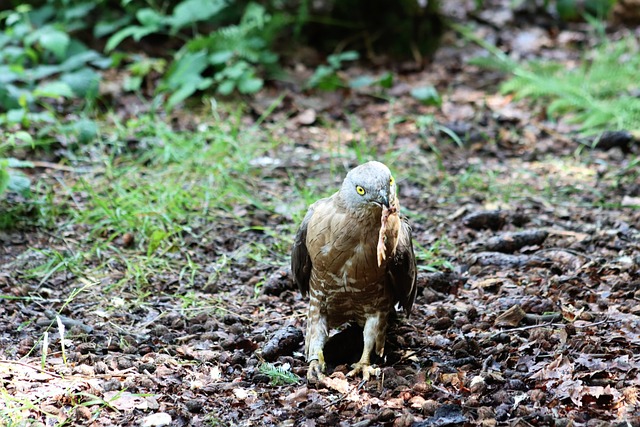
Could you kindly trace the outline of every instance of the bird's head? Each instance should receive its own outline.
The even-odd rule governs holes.
[[[358,211],[376,209],[393,206],[396,198],[396,186],[395,181],[388,167],[381,163],[376,161],[370,161],[359,166],[351,170],[347,175],[343,182],[340,193],[342,199],[346,207],[351,210]]]

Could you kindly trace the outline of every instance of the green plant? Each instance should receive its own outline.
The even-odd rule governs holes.
[[[154,72],[161,75],[165,72],[167,65],[167,60],[160,58],[150,58],[140,55],[132,55],[130,57],[131,63],[127,66],[127,70],[130,74],[125,77],[123,84],[123,90],[137,92],[142,88],[143,80]]]
[[[614,42],[604,42],[586,54],[576,67],[568,69],[565,64],[553,61],[532,61],[523,65],[518,64],[497,48],[472,34],[467,28],[453,24],[451,25],[464,36],[488,50],[493,55],[483,58],[477,58],[472,62],[478,65],[501,70],[512,75],[501,87],[502,93],[514,93],[517,99],[528,98],[536,102],[544,103],[546,114],[557,119],[561,117],[571,123],[579,124],[582,134],[594,134],[606,130],[628,130],[633,132],[640,130],[640,100],[635,93],[638,87],[637,71],[640,67],[640,45],[633,37]]]
[[[411,90],[411,96],[413,97],[425,105],[432,106],[441,106],[442,102],[441,98],[435,87],[431,86],[424,86],[420,87],[417,87]]]
[[[353,89],[358,89],[363,87],[372,86],[377,86],[382,89],[387,89],[392,88],[394,79],[392,72],[386,72],[376,78],[370,75],[365,75],[359,76],[349,81],[349,87]]]
[[[615,0],[587,0],[583,1],[573,0],[557,0],[554,2],[556,11],[561,19],[566,20],[576,20],[582,17],[588,20],[589,17],[595,17],[601,19],[605,19],[609,14],[615,4]],[[546,0],[545,3],[549,3],[551,0]]]
[[[439,124],[433,115],[421,115],[416,118],[416,124],[420,132],[421,137],[426,140],[431,147],[433,151],[439,155],[440,151],[432,144],[429,141],[425,136],[434,135],[441,133],[446,135],[460,147],[461,147],[465,144],[456,133],[446,126]]]
[[[440,239],[436,241],[431,247],[427,248],[414,241],[415,249],[416,247],[415,255],[418,262],[418,268],[420,271],[435,272],[440,271],[444,269],[454,271],[454,265],[449,261],[443,258],[442,253],[442,249],[450,250],[453,249],[453,245],[447,240]]]
[[[263,79],[258,76],[258,67],[273,68],[278,58],[269,48],[282,26],[288,21],[283,15],[273,15],[268,13],[264,6],[252,2],[247,4],[237,24],[224,24],[224,18],[232,12],[236,6],[225,1],[185,0],[176,5],[171,14],[164,14],[152,8],[144,8],[137,11],[136,16],[139,25],[129,25],[112,35],[104,48],[109,52],[116,48],[121,42],[130,37],[137,41],[151,34],[166,34],[174,36],[180,31],[189,26],[195,29],[195,34],[176,54],[174,59],[163,78],[158,90],[171,94],[166,107],[171,108],[197,91],[215,86],[219,94],[227,95],[235,91],[244,94],[250,94],[259,91],[263,85]],[[211,21],[219,24],[219,28],[205,35],[198,34],[195,24],[202,21]]]
[[[279,367],[267,362],[261,364],[259,368],[259,372],[268,376],[270,380],[270,384],[275,386],[282,385],[294,384],[298,384],[300,380],[299,377],[289,370],[288,370],[283,367]]]
[[[96,98],[100,76],[94,69],[108,67],[111,61],[90,49],[78,40],[69,36],[69,29],[64,22],[55,21],[55,11],[50,5],[36,9],[26,4],[11,10],[0,13],[0,21],[4,27],[0,36],[0,110],[6,110],[5,114],[0,115],[0,122],[20,123],[27,125],[32,122],[52,122],[55,115],[48,111],[37,111],[36,106],[48,109],[52,100],[58,102],[70,99],[80,99],[91,102]]]
[[[359,58],[359,54],[355,51],[346,51],[341,53],[331,55],[327,57],[327,64],[318,66],[318,67],[307,83],[307,88],[316,88],[328,91],[332,91],[342,87],[347,87],[348,85],[347,81],[337,72],[342,68],[343,62],[350,61],[354,61]]]
[[[13,147],[20,145],[33,145],[33,139],[30,134],[24,131],[17,131],[4,135],[5,142],[0,142],[0,197],[6,191],[12,191],[24,195],[28,194],[30,187],[30,180],[23,174],[18,171],[22,168],[29,168],[33,167],[33,163],[11,158],[2,157],[4,153]]]
[[[583,133],[591,134],[610,129],[638,131],[640,127],[640,99],[632,92],[638,88],[637,71],[640,67],[640,48],[637,42],[630,40],[623,40],[618,42],[605,43],[594,50],[591,58],[585,57],[578,67],[567,70],[563,64],[550,61],[538,62],[530,62],[526,67],[516,69],[512,78],[503,84],[501,90],[506,93],[515,93],[518,98],[529,98],[547,103],[546,112],[553,117],[567,117],[569,122],[579,124]]]
[[[18,168],[33,167],[33,163],[10,158],[0,158],[0,195],[7,190],[23,194],[23,195],[29,193],[30,184],[30,180],[23,174],[18,171]]]

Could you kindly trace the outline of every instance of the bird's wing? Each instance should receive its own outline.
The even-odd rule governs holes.
[[[303,296],[306,296],[309,290],[309,281],[311,273],[312,265],[311,259],[306,245],[308,225],[314,212],[315,203],[308,210],[295,236],[291,257],[291,268],[295,282],[300,290]]]
[[[393,289],[395,300],[403,307],[406,314],[409,314],[413,305],[417,291],[416,282],[417,271],[415,255],[413,249],[411,230],[410,226],[403,220],[400,223],[400,228],[398,238],[398,243],[395,254],[389,261],[387,268],[387,280]]]

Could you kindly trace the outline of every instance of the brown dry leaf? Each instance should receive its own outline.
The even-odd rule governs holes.
[[[316,120],[317,115],[315,110],[313,108],[309,108],[303,111],[294,118],[295,122],[302,125],[309,125],[313,124]]]
[[[408,400],[411,406],[412,407],[416,409],[421,409],[423,405],[426,401],[422,396],[415,396]]]
[[[326,377],[320,382],[325,386],[340,393],[346,394],[352,389],[347,379],[334,374],[334,375],[330,377]]]
[[[450,102],[443,102],[442,109],[443,113],[450,122],[467,122],[473,119],[476,111],[471,105],[467,104],[458,104]]]
[[[573,362],[572,363],[561,355],[560,355],[548,364],[542,364],[543,368],[532,374],[530,378],[540,380],[571,378],[574,370]],[[534,371],[539,364],[532,368]]]
[[[303,386],[292,392],[288,395],[283,398],[282,400],[286,402],[290,403],[297,402],[295,403],[303,402],[308,400],[308,391],[309,391],[307,386]]]
[[[126,411],[137,409],[144,410],[148,409],[148,404],[145,398],[125,391],[124,392],[118,391],[109,391],[104,393],[103,398],[111,406],[119,410]]]
[[[514,305],[506,311],[500,315],[495,319],[494,325],[500,327],[517,327],[521,322],[525,318],[526,314],[522,308],[518,305]]]
[[[542,47],[552,45],[546,31],[540,28],[534,27],[527,30],[518,32],[516,37],[512,40],[511,45],[514,52],[521,54],[525,54],[536,53],[540,51]]]
[[[386,407],[392,409],[400,409],[404,407],[404,399],[400,398],[389,398],[391,399],[387,399],[384,403],[384,407]]]
[[[561,309],[563,318],[569,321],[574,321],[578,319],[580,319],[580,317],[584,311],[584,307],[577,309],[568,303],[567,305],[563,305]]]
[[[441,382],[444,384],[449,384],[457,388],[461,387],[463,385],[463,381],[464,373],[460,373],[459,372],[455,373],[445,373],[441,374]]]
[[[570,398],[573,403],[579,407],[586,403],[594,404],[601,396],[610,396],[610,400],[612,404],[618,403],[622,398],[622,394],[609,386],[584,386],[582,381],[568,380],[560,383],[557,387],[555,391],[556,396],[562,399]]]
[[[484,291],[492,293],[498,292],[503,285],[512,286],[515,284],[510,280],[505,278],[492,277],[479,280],[470,280],[469,283],[472,289],[480,288]]]
[[[162,412],[158,412],[160,413],[155,413],[147,416],[143,419],[141,423],[142,427],[150,427],[170,425],[172,421],[172,418],[170,414]]]
[[[512,102],[513,100],[513,95],[491,95],[486,98],[487,106],[504,120],[507,120],[515,122],[526,122],[529,118],[529,113],[520,108]]]
[[[244,400],[248,398],[249,396],[249,390],[241,388],[234,388],[233,391],[233,393],[237,399]]]

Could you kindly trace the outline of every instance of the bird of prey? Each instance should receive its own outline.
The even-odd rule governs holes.
[[[292,253],[292,273],[303,296],[310,295],[305,344],[306,357],[309,363],[307,378],[311,383],[323,379],[325,367],[323,349],[331,329],[348,322],[356,322],[363,327],[364,348],[360,360],[354,364],[348,375],[362,374],[364,381],[380,372],[370,364],[371,351],[383,356],[388,318],[397,303],[409,314],[416,296],[416,265],[410,227],[399,215],[399,203],[394,179],[388,167],[379,162],[371,161],[352,169],[345,178],[340,189],[330,197],[319,200],[310,206],[295,237]]]

